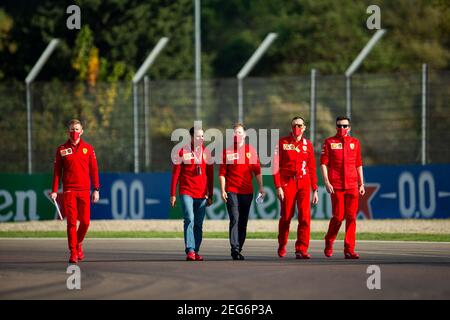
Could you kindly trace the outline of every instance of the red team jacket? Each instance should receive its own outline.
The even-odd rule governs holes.
[[[54,170],[52,191],[57,193],[62,174],[63,191],[87,191],[91,189],[91,180],[94,188],[99,188],[99,181],[97,161],[93,147],[81,139],[75,147],[69,139],[65,144],[59,146],[56,151],[54,166]]]
[[[273,175],[275,187],[278,188],[284,186],[293,177],[300,179],[309,179],[310,185],[313,190],[318,190],[317,180],[316,165],[313,147],[310,141],[304,138],[298,141],[291,135],[280,138],[278,145],[275,150],[274,157],[274,175]]]
[[[335,136],[327,138],[324,142],[322,149],[320,161],[321,165],[326,165],[328,168],[328,173],[329,181],[334,189],[350,189],[358,187],[358,176],[356,168],[362,166],[362,161],[359,140],[351,136],[341,137]]]
[[[171,196],[176,196],[176,187],[179,182],[179,195],[188,195],[194,198],[204,198],[208,195],[213,196],[213,179],[214,169],[213,164],[206,164],[210,156],[208,149],[203,146],[199,150],[198,152],[193,152],[190,145],[187,145],[180,149],[178,153],[178,158],[172,159],[173,165],[171,187]],[[201,169],[201,174],[199,176],[197,167]]]
[[[223,151],[223,155],[222,164],[220,165],[219,176],[224,176],[226,179],[226,183],[225,187],[227,192],[231,192],[241,194],[253,194],[252,174],[257,175],[261,174],[260,162],[256,151],[252,145],[244,144],[242,147],[232,146]]]

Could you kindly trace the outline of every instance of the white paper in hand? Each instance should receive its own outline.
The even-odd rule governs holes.
[[[264,199],[263,195],[260,193],[258,193],[258,195],[256,199],[256,203],[260,204],[263,203]]]
[[[63,218],[58,205],[55,199],[53,199],[53,202],[57,210],[59,217],[60,220],[63,220]]]

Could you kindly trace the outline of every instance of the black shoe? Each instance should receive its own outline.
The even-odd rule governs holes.
[[[244,256],[242,254],[238,253],[234,254],[232,254],[233,261],[234,260],[245,260]]]

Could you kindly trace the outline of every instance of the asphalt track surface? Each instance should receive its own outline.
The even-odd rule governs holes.
[[[66,284],[67,279],[68,255],[65,239],[0,239],[0,299],[143,299],[188,300],[195,299],[218,300],[255,299],[259,300],[340,299],[450,299],[450,243],[402,242],[386,242],[358,241],[357,250],[362,258],[358,260],[344,260],[342,251],[343,241],[336,241],[334,257],[326,258],[323,254],[323,241],[311,241],[312,260],[296,260],[293,253],[293,241],[289,241],[287,257],[281,259],[276,256],[277,243],[273,240],[247,240],[244,249],[245,261],[231,261],[228,240],[222,239],[205,239],[202,245],[203,262],[185,262],[182,239],[87,239],[85,244],[86,260],[79,263],[81,274],[81,290],[68,290]],[[381,273],[381,289],[368,290],[367,285],[369,265],[379,265]]]

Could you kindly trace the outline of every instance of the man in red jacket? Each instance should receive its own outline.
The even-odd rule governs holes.
[[[179,183],[179,195],[181,200],[184,218],[184,234],[186,261],[203,261],[203,257],[198,254],[202,240],[203,229],[202,228],[207,206],[212,205],[213,193],[213,176],[214,172],[213,163],[209,164],[210,156],[208,149],[203,146],[203,130],[190,128],[191,143],[183,147],[177,152],[177,156],[172,160],[173,164],[171,188],[170,204],[173,208],[176,203],[176,187]]]
[[[294,117],[291,122],[291,134],[280,139],[274,153],[274,182],[281,205],[278,240],[279,245],[278,254],[280,258],[286,256],[286,246],[288,239],[290,223],[295,211],[295,205],[297,202],[298,214],[297,240],[295,244],[296,259],[310,259],[310,255],[307,251],[309,246],[310,234],[310,210],[311,188],[313,192],[312,203],[317,205],[318,201],[318,190],[316,168],[313,146],[310,141],[303,137],[304,132],[306,128],[304,119],[300,117]]]
[[[327,192],[331,194],[332,208],[332,217],[330,221],[328,231],[325,237],[325,248],[324,252],[327,257],[331,257],[333,250],[333,244],[339,231],[342,222],[345,217],[346,221],[346,232],[344,244],[344,254],[346,259],[358,259],[359,255],[355,251],[356,225],[356,218],[358,207],[358,192],[361,196],[365,194],[362,161],[359,140],[349,135],[351,128],[350,119],[347,117],[337,117],[336,121],[337,133],[335,136],[327,138],[323,144],[320,162],[321,162],[321,171]]]
[[[259,187],[259,192],[264,199],[265,194],[262,181],[261,170],[258,155],[254,147],[245,143],[245,128],[243,124],[238,123],[233,126],[234,134],[234,139],[233,144],[223,151],[223,158],[219,173],[222,199],[226,204],[230,220],[229,229],[229,233],[231,249],[231,255],[234,260],[244,260],[245,258],[241,253],[246,237],[247,226],[251,204],[253,197],[253,191],[252,178],[254,175]]]
[[[84,254],[82,248],[82,244],[90,223],[90,200],[91,180],[94,188],[92,195],[92,201],[96,203],[99,199],[99,181],[97,161],[93,147],[80,138],[83,133],[82,123],[78,120],[73,118],[68,125],[68,132],[69,138],[67,142],[57,148],[54,163],[53,185],[52,188],[51,198],[56,201],[60,181],[62,176],[64,213],[66,213],[68,242],[70,253],[69,263],[76,263],[84,258]],[[81,223],[77,231],[77,220]]]

